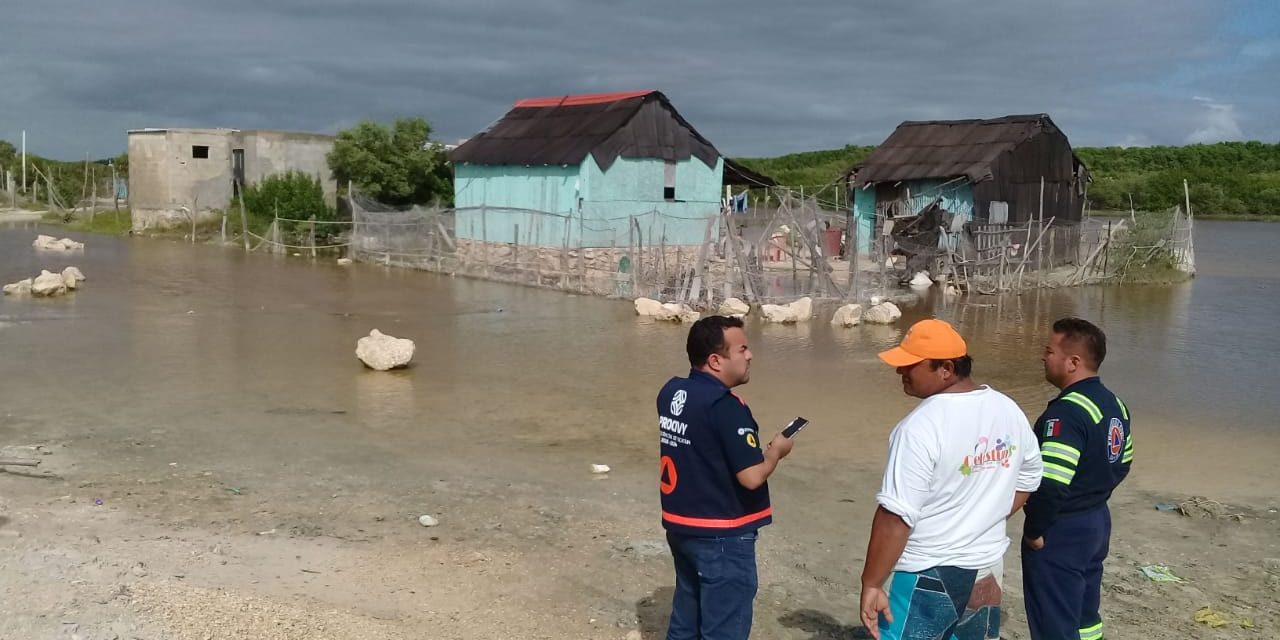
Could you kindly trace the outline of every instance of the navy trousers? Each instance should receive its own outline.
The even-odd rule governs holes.
[[[1099,609],[1103,563],[1108,553],[1111,524],[1109,509],[1104,505],[1098,509],[1061,518],[1053,524],[1044,536],[1045,546],[1039,550],[1032,550],[1024,543],[1022,547],[1022,562],[1025,606],[1032,640],[1102,640],[1103,624]]]
[[[751,633],[753,603],[758,585],[755,550],[758,532],[724,537],[698,537],[667,533],[667,539],[674,558],[676,581],[667,640],[746,640]]]

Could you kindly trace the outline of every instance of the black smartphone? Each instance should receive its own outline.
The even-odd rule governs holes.
[[[791,421],[783,430],[781,434],[788,438],[792,438],[802,429],[808,424],[808,420],[802,417],[798,417]]]

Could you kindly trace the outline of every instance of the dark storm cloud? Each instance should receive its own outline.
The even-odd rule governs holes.
[[[883,3],[741,1],[736,3],[495,0],[447,4],[404,0],[361,2],[272,0],[201,3],[148,0],[126,3],[58,3],[18,0],[0,19],[0,138],[15,140],[25,127],[32,150],[59,157],[104,156],[123,151],[125,129],[152,126],[218,126],[333,131],[362,119],[425,114],[445,142],[468,136],[495,120],[519,97],[644,88],[663,89],[688,119],[728,154],[759,155],[878,142],[901,120],[1049,112],[1080,145],[1168,143],[1242,137],[1275,140],[1280,134],[1273,109],[1280,56],[1274,29],[1234,30],[1231,26],[1276,16],[1241,16],[1261,4],[1203,3],[1195,0],[1053,3]]]

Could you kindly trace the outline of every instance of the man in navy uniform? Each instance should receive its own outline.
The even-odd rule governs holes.
[[[1052,337],[1042,356],[1046,380],[1061,390],[1034,425],[1043,458],[1043,482],[1027,503],[1022,558],[1025,603],[1032,640],[1102,640],[1104,633],[1099,607],[1103,561],[1108,553],[1111,523],[1107,502],[1112,492],[1129,473],[1134,453],[1129,413],[1124,403],[1102,384],[1097,372],[1106,355],[1106,335],[1094,324],[1078,318],[1063,318],[1054,323]]]
[[[675,565],[676,581],[667,639],[745,640],[750,632],[757,579],[755,551],[758,529],[771,522],[772,514],[766,480],[792,448],[792,440],[779,433],[762,452],[759,429],[748,406],[731,389],[747,382],[752,358],[741,319],[711,315],[692,324],[687,340],[687,352],[692,370],[687,378],[673,377],[658,394],[657,405],[661,438],[660,480],[662,519]]]

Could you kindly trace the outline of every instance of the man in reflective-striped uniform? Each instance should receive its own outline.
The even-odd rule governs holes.
[[[1097,373],[1106,353],[1106,335],[1096,325],[1078,318],[1063,318],[1054,323],[1052,337],[1042,357],[1046,380],[1062,390],[1034,425],[1043,458],[1043,481],[1027,503],[1022,558],[1025,603],[1032,640],[1101,640],[1104,635],[1099,605],[1103,561],[1108,553],[1111,523],[1107,499],[1129,472],[1134,454],[1128,409],[1121,400],[1103,385]]]
[[[755,548],[759,529],[773,521],[767,480],[792,447],[792,440],[779,433],[762,452],[759,429],[748,406],[730,389],[748,382],[752,357],[741,319],[711,315],[691,325],[686,346],[691,368],[689,376],[672,378],[656,397],[660,436],[660,480],[662,520],[674,561],[676,577],[667,640],[747,640],[752,624],[752,607],[758,584]]]

